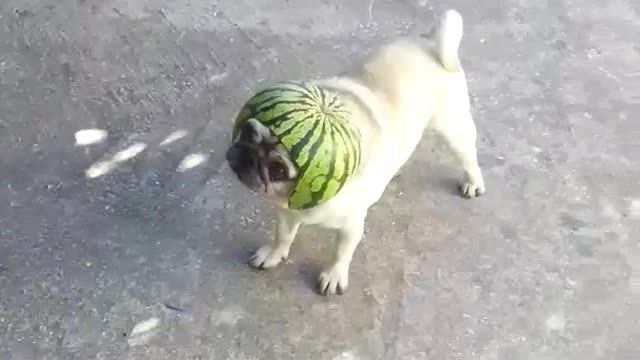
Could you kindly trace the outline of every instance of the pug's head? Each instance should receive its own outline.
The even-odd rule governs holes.
[[[277,137],[273,136],[268,128],[257,120],[251,118],[240,128],[232,144],[226,152],[226,159],[231,169],[242,184],[254,192],[265,195],[269,199],[286,205],[288,197],[295,185],[298,177],[298,169],[294,162],[290,159],[288,151],[281,145]]]
[[[239,111],[233,126],[233,142],[226,155],[230,167],[239,179],[246,187],[287,208],[294,210],[306,210],[323,204],[336,196],[357,170],[361,159],[360,131],[356,123],[352,121],[350,108],[343,102],[338,92],[311,83],[297,82],[286,82],[264,89],[252,96]]]

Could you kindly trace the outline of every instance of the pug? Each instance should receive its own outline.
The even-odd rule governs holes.
[[[230,168],[242,184],[274,205],[276,222],[275,235],[270,243],[258,249],[250,260],[250,266],[261,269],[274,268],[286,259],[301,224],[313,224],[338,231],[334,257],[330,265],[318,275],[317,290],[322,295],[341,294],[348,288],[350,264],[356,248],[362,238],[368,209],[379,200],[389,182],[408,160],[419,143],[425,130],[429,129],[441,135],[458,158],[464,172],[458,189],[463,197],[476,198],[485,192],[485,185],[477,157],[476,142],[477,131],[471,114],[466,77],[458,53],[463,33],[463,17],[455,10],[447,10],[426,37],[417,39],[401,38],[380,47],[351,69],[337,76],[310,81],[320,87],[334,91],[351,112],[351,119],[361,134],[361,161],[355,172],[333,198],[317,206],[306,209],[292,209],[287,206],[287,200],[299,175],[299,170],[287,151],[268,127],[255,119],[249,119],[237,133],[226,153],[226,158]]]

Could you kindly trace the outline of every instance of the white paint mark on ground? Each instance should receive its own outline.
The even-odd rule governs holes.
[[[130,333],[130,337],[138,336],[142,334],[146,333],[152,330],[160,325],[160,319],[156,317],[155,317],[143,321],[136,324]]]
[[[201,165],[208,160],[208,155],[201,153],[195,153],[186,156],[181,162],[178,166],[176,170],[179,172],[183,172]]]
[[[629,207],[629,211],[631,218],[636,219],[640,219],[640,199],[636,198],[637,199],[632,199],[632,200]]]
[[[240,320],[245,317],[245,311],[239,306],[234,305],[223,309],[218,313],[214,315],[216,324],[219,325],[223,324],[226,325],[234,325]]]
[[[130,346],[135,346],[145,344],[155,333],[160,324],[160,318],[154,317],[138,323],[134,327],[131,331],[129,335],[128,342]]]
[[[334,360],[358,360],[359,358],[351,352],[349,351],[344,351],[336,357],[335,356]]]
[[[92,164],[85,172],[86,178],[96,178],[106,174],[113,170],[116,166],[116,163],[109,161],[103,161]]]
[[[226,72],[221,73],[212,75],[209,79],[209,81],[211,84],[215,84],[220,82],[228,77],[228,73]]]
[[[161,147],[166,146],[185,137],[188,133],[187,131],[180,129],[174,131],[165,138],[159,145]]]
[[[632,294],[636,295],[640,295],[640,271],[634,269],[634,270],[630,279],[630,289]]]
[[[610,220],[616,220],[620,219],[620,214],[615,205],[610,202],[606,199],[601,199],[602,214]]]
[[[564,317],[558,314],[552,314],[546,321],[546,325],[548,329],[553,330],[560,331],[558,330],[563,330],[565,326],[565,322]]]
[[[102,161],[95,163],[88,168],[85,172],[86,178],[94,178],[105,175],[110,172],[114,169],[121,163],[129,160],[135,157],[141,153],[147,146],[145,143],[138,142],[131,145],[125,149],[120,151],[113,155],[111,159]]]
[[[147,146],[146,144],[139,142],[140,143],[135,143],[131,145],[127,148],[116,153],[113,157],[113,161],[118,163],[127,161],[133,158],[141,153]]]
[[[103,142],[107,137],[109,133],[105,130],[99,129],[84,129],[76,132],[74,136],[75,136],[75,140],[76,146],[86,146],[95,144]]]
[[[640,247],[632,250],[629,255],[628,260],[631,268],[631,272],[629,280],[629,284],[631,293],[635,296],[640,294]]]

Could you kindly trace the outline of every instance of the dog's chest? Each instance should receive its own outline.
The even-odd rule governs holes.
[[[354,210],[340,206],[332,202],[323,205],[319,207],[303,211],[297,211],[296,214],[301,223],[307,225],[317,225],[328,228],[337,229],[342,228]]]

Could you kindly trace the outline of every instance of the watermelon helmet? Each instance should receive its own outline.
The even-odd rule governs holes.
[[[355,172],[361,160],[360,133],[351,120],[351,114],[348,109],[341,101],[337,93],[313,84],[300,82],[284,82],[265,89],[252,96],[245,104],[236,119],[233,130],[234,138],[248,120],[253,118],[266,126],[288,152],[290,158],[298,168],[298,178],[288,198],[288,207],[292,209],[308,209],[321,204],[334,197]]]

